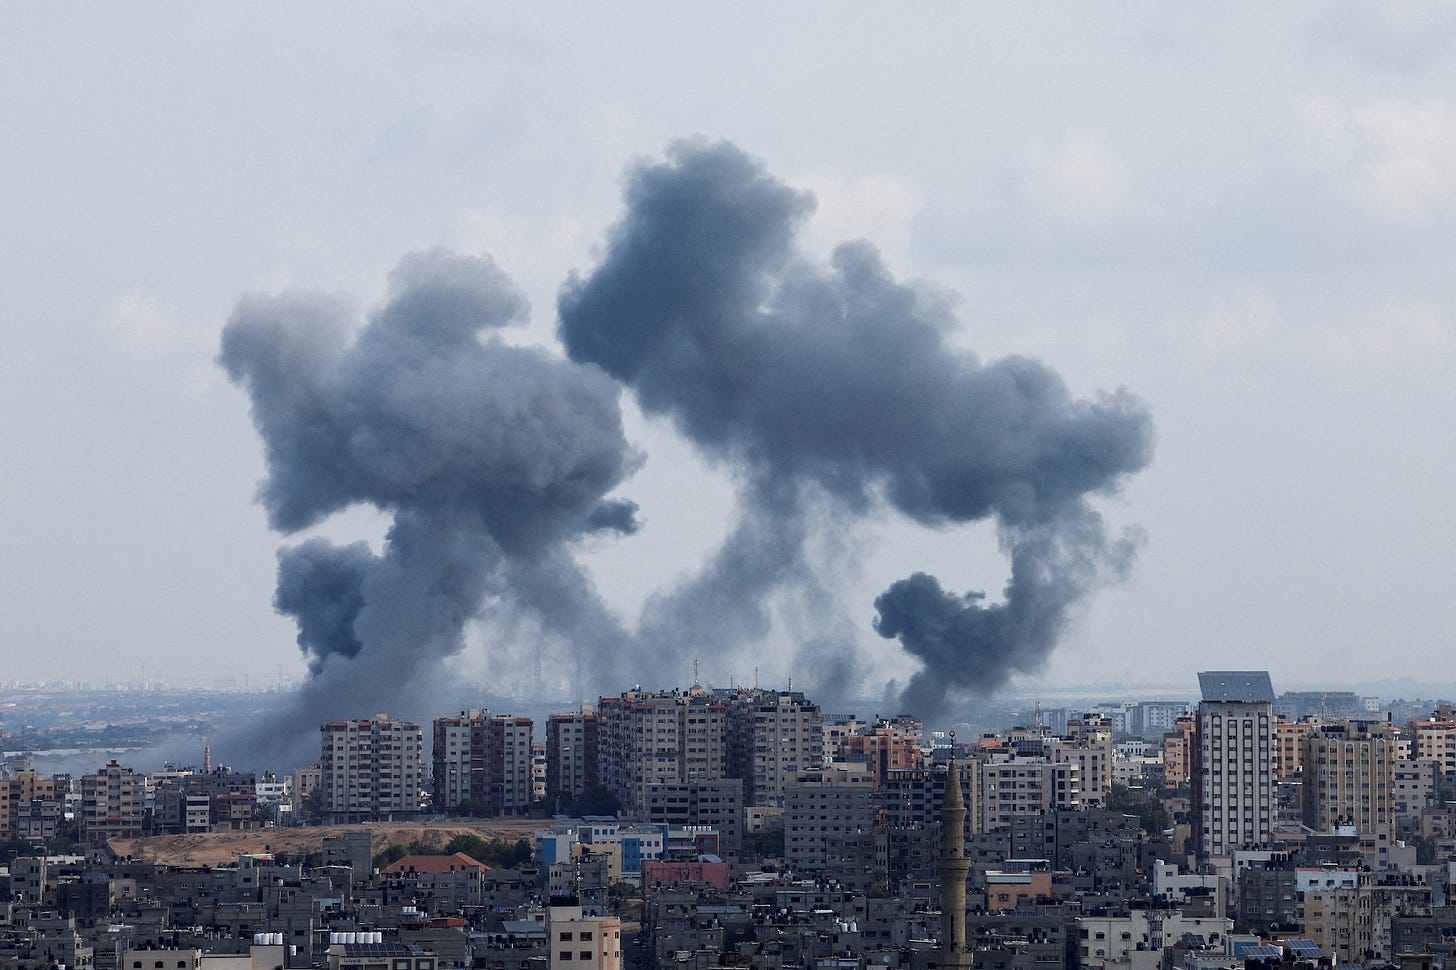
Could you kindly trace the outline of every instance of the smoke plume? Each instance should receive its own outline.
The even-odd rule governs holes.
[[[243,300],[224,330],[220,360],[232,380],[247,390],[268,463],[259,495],[273,529],[293,535],[356,503],[393,516],[382,550],[310,539],[280,551],[275,608],[294,619],[311,674],[292,712],[296,728],[385,709],[435,676],[440,661],[461,649],[466,623],[482,614],[522,621],[571,650],[588,686],[607,690],[702,653],[729,658],[760,643],[779,620],[798,636],[826,688],[857,683],[858,631],[814,549],[890,509],[929,529],[993,519],[1012,569],[1001,603],[950,591],[923,572],[896,582],[875,600],[877,633],[897,640],[921,665],[900,698],[906,710],[935,717],[951,695],[983,693],[1045,660],[1078,600],[1128,566],[1135,543],[1110,536],[1088,497],[1112,492],[1151,457],[1152,426],[1143,405],[1124,391],[1078,400],[1048,366],[1019,356],[985,363],[947,343],[957,323],[949,299],[927,287],[895,280],[867,241],[838,246],[827,267],[806,257],[795,240],[814,203],[729,144],[674,145],[666,161],[637,166],[626,181],[626,208],[594,270],[567,280],[558,298],[559,336],[569,360],[505,342],[501,329],[526,317],[525,300],[492,262],[435,252],[407,256],[392,275],[389,299],[361,325],[336,302],[296,294]],[[622,629],[574,558],[577,539],[592,532],[629,537],[637,530],[637,506],[614,495],[642,459],[624,437],[618,397],[626,387],[646,413],[663,417],[738,484],[738,513],[728,536],[696,575],[649,598],[635,630]]]
[[[795,235],[812,208],[812,198],[785,185],[732,145],[691,142],[674,145],[666,162],[639,166],[626,183],[626,211],[598,268],[567,283],[559,300],[560,336],[572,359],[597,366],[631,388],[644,411],[669,418],[680,432],[744,479],[742,520],[701,575],[652,603],[643,634],[660,649],[724,631],[750,633],[762,628],[764,595],[786,585],[816,585],[803,556],[807,507],[826,500],[844,517],[864,516],[885,503],[929,528],[994,518],[1013,567],[1003,603],[987,604],[981,594],[955,595],[924,573],[897,582],[876,600],[878,633],[899,643],[923,665],[901,697],[905,707],[923,715],[938,714],[949,691],[985,692],[1043,661],[1067,621],[1067,610],[1101,581],[1124,570],[1133,552],[1130,539],[1111,540],[1087,497],[1112,491],[1151,457],[1151,421],[1141,403],[1123,392],[1076,400],[1056,373],[1037,361],[1016,357],[986,363],[947,345],[955,321],[948,301],[927,288],[896,282],[868,242],[841,244],[826,267],[813,264],[796,248]]]
[[[494,599],[510,605],[549,603],[549,625],[583,637],[582,650],[613,634],[611,622],[565,547],[589,531],[633,532],[635,505],[607,497],[640,462],[623,434],[617,386],[597,370],[503,342],[498,329],[525,318],[526,302],[492,262],[434,252],[407,256],[391,276],[391,296],[360,330],[336,303],[297,295],[243,300],[224,330],[220,363],[252,399],[252,418],[266,445],[267,475],[259,494],[273,528],[296,533],[353,504],[370,504],[394,517],[379,555],[361,543],[341,547],[317,538],[280,550],[275,608],[295,619],[311,676],[297,700],[293,728],[316,728],[319,721],[386,711],[461,646],[465,624]],[[590,619],[565,615],[572,609],[587,611]]]

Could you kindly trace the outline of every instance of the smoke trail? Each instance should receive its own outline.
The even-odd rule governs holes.
[[[559,297],[559,334],[572,359],[597,365],[632,389],[644,411],[667,417],[704,452],[743,476],[741,523],[698,577],[653,601],[644,620],[644,640],[657,649],[682,648],[714,630],[756,631],[763,625],[763,596],[787,585],[816,584],[803,556],[805,507],[826,498],[845,515],[864,515],[884,501],[921,524],[936,527],[994,517],[1013,565],[1003,605],[950,594],[924,574],[896,583],[877,600],[879,633],[898,639],[923,665],[902,700],[922,715],[937,714],[948,690],[983,691],[1040,662],[1056,642],[1070,605],[1127,564],[1132,546],[1110,538],[1086,498],[1113,491],[1152,454],[1151,421],[1141,403],[1123,392],[1077,401],[1057,374],[1037,361],[1015,357],[988,363],[949,347],[944,336],[956,324],[947,302],[926,288],[895,282],[869,243],[844,243],[826,267],[813,265],[795,247],[794,236],[813,204],[732,145],[689,142],[671,147],[668,162],[638,166],[627,182],[625,215],[612,232],[605,258],[588,276],[570,278]]]
[[[279,736],[329,720],[389,709],[418,681],[432,677],[439,660],[461,649],[464,626],[493,598],[542,610],[544,629],[573,633],[572,647],[591,652],[622,636],[568,552],[570,541],[591,531],[633,532],[636,506],[607,496],[636,468],[639,458],[623,436],[617,386],[597,370],[503,342],[496,331],[525,317],[526,302],[493,263],[434,252],[407,256],[391,276],[390,299],[354,336],[349,314],[329,301],[297,295],[243,300],[224,330],[219,363],[251,396],[253,420],[265,444],[268,473],[259,494],[273,528],[292,534],[354,504],[369,504],[394,516],[380,555],[361,544],[339,547],[317,538],[280,551],[276,608],[295,618],[311,674]]]

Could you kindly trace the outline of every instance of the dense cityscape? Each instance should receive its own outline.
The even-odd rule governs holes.
[[[1386,701],[1346,691],[1276,692],[1263,671],[1201,672],[1197,701],[1137,699],[1033,710],[1030,719],[973,737],[929,730],[910,716],[867,718],[824,710],[801,691],[738,687],[623,692],[543,719],[466,709],[420,724],[380,714],[320,725],[318,760],[283,775],[215,763],[205,745],[199,763],[139,771],[116,759],[79,776],[36,771],[27,751],[6,753],[0,791],[5,965],[128,968],[292,967],[529,970],[746,967],[754,970],[958,966],[1003,970],[1106,968],[1224,970],[1263,963],[1432,965],[1456,948],[1456,906],[1449,897],[1456,856],[1456,812],[1447,800],[1456,770],[1456,711],[1444,701]]]

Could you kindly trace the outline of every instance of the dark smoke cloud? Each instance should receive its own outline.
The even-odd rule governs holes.
[[[259,493],[274,529],[291,534],[355,504],[371,505],[394,517],[381,551],[313,539],[280,551],[276,608],[296,619],[311,675],[282,734],[315,728],[320,721],[390,710],[416,683],[433,677],[437,661],[461,649],[464,626],[491,601],[589,613],[589,617],[550,617],[543,627],[592,633],[571,645],[589,651],[620,635],[564,547],[585,532],[635,530],[635,504],[607,497],[635,468],[640,459],[623,436],[617,386],[599,371],[501,341],[495,330],[525,318],[526,302],[492,262],[433,252],[407,256],[391,276],[391,297],[356,334],[350,316],[337,304],[299,295],[244,300],[224,330],[220,362],[252,398],[252,417],[265,443],[268,473]]]
[[[926,527],[995,519],[1013,565],[1002,605],[948,593],[930,576],[919,575],[895,584],[877,600],[879,633],[896,638],[925,665],[901,699],[922,715],[937,714],[949,690],[985,691],[1043,660],[1066,622],[1067,608],[1128,561],[1129,543],[1111,540],[1086,498],[1115,490],[1124,476],[1146,465],[1152,450],[1151,422],[1142,404],[1124,392],[1078,401],[1055,372],[1037,361],[1016,357],[985,363],[946,344],[955,321],[947,301],[931,291],[895,281],[868,242],[842,244],[826,268],[809,262],[795,246],[795,234],[812,207],[811,199],[776,180],[736,147],[698,143],[676,144],[665,163],[641,165],[627,180],[627,213],[612,232],[604,260],[589,276],[570,279],[559,298],[560,336],[573,360],[593,363],[632,388],[644,411],[668,417],[683,434],[745,479],[741,522],[699,577],[652,602],[644,619],[644,641],[657,649],[692,647],[723,633],[759,634],[767,620],[765,596],[787,585],[817,585],[805,559],[803,517],[824,496],[845,516],[866,513],[882,500]]]

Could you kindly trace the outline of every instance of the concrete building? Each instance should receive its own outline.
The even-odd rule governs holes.
[[[1394,766],[1392,733],[1385,722],[1360,721],[1325,724],[1304,739],[1303,817],[1306,825],[1319,832],[1330,832],[1338,826],[1352,826],[1360,836],[1374,836],[1377,846],[1388,846],[1393,834],[1394,808]]]
[[[547,920],[548,970],[620,970],[622,961],[621,921],[616,917],[590,917],[585,915],[581,906],[571,897],[551,901]]]
[[[1044,814],[1052,809],[1081,807],[1082,802],[1081,771],[1078,762],[1054,761],[1041,758],[1013,758],[1005,761],[989,762],[981,766],[982,782],[980,786],[981,832],[990,832],[1008,829],[1016,816]]]
[[[1103,804],[1112,782],[1113,739],[1114,733],[1106,718],[1099,715],[1085,715],[1068,723],[1068,737],[1048,739],[1043,748],[1048,761],[1073,763],[1078,766],[1080,782],[1080,804],[1098,806]]]
[[[478,813],[495,816],[527,814],[533,799],[533,758],[532,743],[533,723],[529,718],[490,714],[486,710],[472,709],[451,717],[436,718],[432,725],[432,797],[437,810],[454,811],[466,808]]]
[[[1317,716],[1312,716],[1296,721],[1289,721],[1276,714],[1275,725],[1275,742],[1276,774],[1279,779],[1289,779],[1301,775],[1304,764],[1304,741],[1321,726],[1322,720]]]
[[[820,767],[823,748],[822,717],[819,706],[806,698],[801,692],[752,689],[718,693],[727,703],[728,725],[728,776],[742,780],[747,804],[778,807],[783,805],[785,788],[798,774]]]
[[[1190,783],[1192,775],[1192,758],[1191,747],[1196,725],[1196,718],[1189,716],[1179,718],[1175,721],[1174,728],[1163,735],[1161,752],[1162,756],[1164,783],[1165,787],[1174,788]]]
[[[599,737],[599,774],[601,783],[615,793],[625,813],[640,814],[646,810],[648,788],[652,785],[719,779],[727,776],[727,705],[698,685],[686,691],[651,693],[633,689],[613,698],[602,698],[597,710]]]
[[[45,805],[53,805],[57,810],[66,799],[66,795],[71,783],[65,774],[47,778],[29,768],[15,773],[15,778],[0,778],[0,843],[26,836],[20,835],[19,818],[23,808],[27,817],[45,813]]]
[[[1193,746],[1193,811],[1200,857],[1227,856],[1235,849],[1267,846],[1271,841],[1275,815],[1273,691],[1268,672],[1214,671],[1198,673],[1202,697],[1198,707],[1195,740]]]
[[[412,819],[421,812],[421,763],[422,733],[419,724],[395,720],[382,714],[368,720],[333,722],[321,725],[322,746],[320,763],[319,806],[321,817],[327,824],[344,824],[369,821]]]
[[[1442,718],[1416,722],[1412,726],[1414,734],[1414,758],[1435,761],[1444,775],[1456,774],[1456,721]]]
[[[784,819],[784,860],[795,873],[811,874],[822,869],[829,860],[829,845],[833,838],[870,831],[873,815],[873,776],[864,766],[852,765],[804,774],[786,789]]]
[[[80,826],[83,837],[92,845],[100,845],[111,839],[139,837],[142,833],[145,804],[145,776],[112,760],[97,772],[80,778]]]
[[[915,769],[921,764],[920,741],[922,726],[918,721],[902,718],[888,721],[882,720],[842,739],[837,760],[854,763],[861,762],[869,766],[877,786],[883,785],[892,772]]]
[[[560,805],[577,797],[585,789],[599,783],[598,764],[598,723],[595,713],[585,709],[574,713],[552,715],[547,722],[545,745],[546,773],[545,799],[550,810],[559,810]]]
[[[647,821],[675,826],[709,826],[719,834],[721,854],[734,859],[741,852],[744,820],[744,783],[740,778],[653,785],[648,787],[645,817]]]

